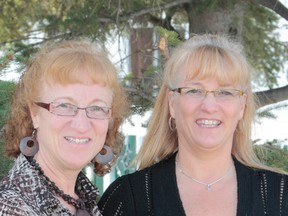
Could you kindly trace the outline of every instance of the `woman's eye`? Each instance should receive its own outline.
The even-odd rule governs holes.
[[[58,104],[59,105],[55,108],[62,109],[74,109],[74,105],[67,103],[62,103]]]
[[[202,92],[202,90],[200,89],[195,89],[197,88],[193,89],[190,89],[186,92],[189,94],[201,94]]]
[[[233,96],[232,92],[228,90],[220,90],[218,91],[219,95],[226,96]]]
[[[98,106],[93,106],[89,108],[91,109],[89,110],[94,111],[102,111],[102,108]]]
[[[61,103],[57,106],[60,108],[66,108],[70,107],[70,104],[65,103]]]

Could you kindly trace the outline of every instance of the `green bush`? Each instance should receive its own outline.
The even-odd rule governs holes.
[[[14,87],[15,87],[15,83],[8,81],[0,81],[0,129],[2,128],[5,123],[6,118],[9,111],[9,100],[13,91]]]
[[[283,147],[283,149],[277,140],[273,140],[275,141],[264,143],[266,144],[260,145],[255,145],[255,147],[256,153],[261,162],[269,166],[275,167],[285,171],[288,172],[288,151],[286,147],[286,146]]]
[[[4,147],[3,142],[4,141],[0,140],[0,180],[5,176],[6,176],[9,171],[11,168],[14,162],[14,160],[6,157],[4,153]]]
[[[6,157],[4,153],[4,146],[3,142],[1,138],[1,132],[4,125],[6,121],[7,115],[9,111],[9,99],[12,93],[15,86],[15,83],[7,81],[0,81],[0,179],[2,179],[7,174],[11,167],[13,163],[13,160]]]

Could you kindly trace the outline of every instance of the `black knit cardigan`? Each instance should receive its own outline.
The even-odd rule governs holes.
[[[103,195],[98,205],[101,211],[104,216],[185,216],[185,212],[181,201],[176,181],[175,166],[175,154],[169,158],[143,170],[116,179],[108,188]],[[288,216],[288,176],[264,170],[256,170],[243,165],[234,159],[235,169],[236,167],[238,189],[237,216]]]

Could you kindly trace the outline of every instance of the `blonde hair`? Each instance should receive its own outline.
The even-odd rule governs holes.
[[[39,92],[41,92],[43,83],[53,85],[53,83],[64,85],[75,83],[84,83],[87,77],[95,84],[102,84],[111,88],[113,92],[112,113],[106,138],[105,144],[111,147],[116,157],[114,161],[115,162],[123,146],[123,137],[119,130],[119,128],[127,114],[128,106],[126,94],[118,80],[116,69],[109,59],[106,52],[98,45],[86,40],[70,40],[72,41],[52,42],[46,43],[29,62],[16,88],[12,99],[11,108],[11,112],[4,130],[3,136],[6,148],[6,155],[16,157],[20,154],[19,143],[22,138],[27,136],[31,136],[33,130],[33,126],[29,108],[34,106],[33,102],[38,101]],[[104,174],[111,168],[94,162],[94,171],[98,174]]]
[[[171,56],[165,65],[163,83],[158,96],[148,127],[147,133],[142,146],[135,160],[140,170],[168,157],[178,150],[178,145],[177,130],[171,131],[168,125],[170,115],[167,96],[170,90],[178,87],[178,84],[181,79],[190,80],[195,78],[200,79],[210,78],[215,79],[221,84],[239,84],[247,96],[246,106],[243,118],[238,124],[234,134],[232,150],[231,154],[238,160],[249,167],[272,169],[265,166],[260,163],[253,150],[251,138],[251,130],[255,109],[255,102],[251,87],[250,72],[250,68],[248,64],[241,45],[227,36],[221,35],[214,35],[207,34],[203,35],[197,35],[188,40],[174,50]],[[186,75],[181,69],[185,68]]]

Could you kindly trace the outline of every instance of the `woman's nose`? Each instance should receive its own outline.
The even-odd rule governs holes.
[[[205,110],[205,111],[212,112],[216,111],[217,110],[219,105],[217,101],[217,98],[215,97],[213,92],[207,92],[206,96],[203,99],[201,104],[201,108]]]
[[[78,109],[78,110],[77,114],[73,117],[71,123],[71,127],[80,131],[86,131],[90,129],[91,127],[91,119],[88,118],[86,114],[86,110],[82,109]]]

